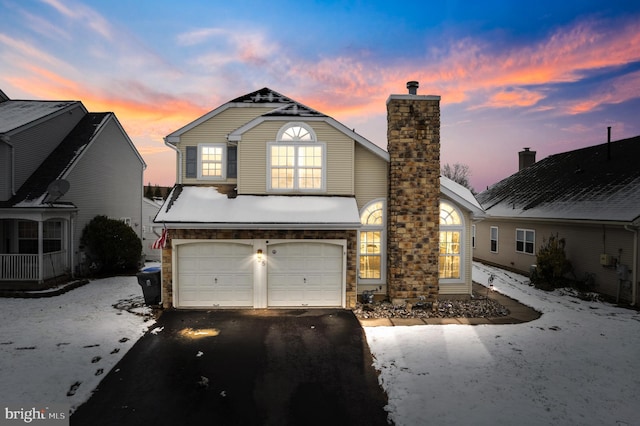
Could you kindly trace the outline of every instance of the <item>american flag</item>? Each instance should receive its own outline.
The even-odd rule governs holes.
[[[162,231],[161,235],[160,236],[152,245],[152,249],[162,249],[165,247],[166,243],[167,234],[167,230],[166,226],[165,226]]]

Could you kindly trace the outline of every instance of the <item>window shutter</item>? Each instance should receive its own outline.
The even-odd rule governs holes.
[[[186,146],[186,163],[185,178],[197,178],[197,146]]]
[[[229,146],[227,149],[227,178],[237,178],[237,146]]]

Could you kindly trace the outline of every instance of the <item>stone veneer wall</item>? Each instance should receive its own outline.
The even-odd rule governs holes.
[[[263,239],[267,240],[286,239],[311,240],[334,239],[343,239],[347,241],[346,289],[346,308],[355,308],[357,299],[356,287],[357,231],[353,230],[231,230],[225,229],[221,230],[209,229],[169,229],[168,231],[166,247],[162,250],[162,299],[164,308],[172,308],[172,256],[171,239],[178,239],[210,240],[223,239],[227,240],[236,239]]]
[[[430,301],[436,301],[439,290],[439,248],[440,146],[440,96],[392,95],[387,102],[388,122],[388,150],[390,157],[388,213],[388,286],[390,298],[413,298],[424,295]]]

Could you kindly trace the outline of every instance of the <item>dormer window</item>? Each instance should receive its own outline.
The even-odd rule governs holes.
[[[289,123],[280,129],[275,142],[268,143],[268,176],[267,183],[269,191],[306,192],[321,192],[325,190],[325,164],[326,144],[318,142],[315,133],[311,127],[304,123]]]

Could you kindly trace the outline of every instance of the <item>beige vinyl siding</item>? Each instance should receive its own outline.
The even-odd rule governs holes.
[[[551,222],[519,222],[507,220],[487,219],[476,224],[476,248],[473,255],[477,260],[502,266],[516,271],[528,276],[530,266],[536,264],[537,260],[536,254],[543,243],[552,235],[557,235],[566,241],[565,251],[568,259],[573,265],[576,278],[583,279],[586,273],[594,274],[597,290],[601,292],[615,297],[617,292],[618,278],[615,267],[600,266],[600,255],[604,253],[619,259],[621,263],[631,267],[633,260],[633,233],[627,231],[620,225],[555,223]],[[515,249],[515,239],[516,229],[530,229],[535,231],[535,244],[534,255],[517,253]],[[498,253],[490,253],[489,248],[489,226],[497,226],[499,230],[499,240]]]
[[[186,146],[196,146],[202,143],[227,143],[227,135],[248,122],[261,115],[274,109],[272,108],[238,108],[226,109],[210,119],[187,131],[180,136],[180,142],[178,145],[181,155],[182,183],[187,184],[195,184],[199,183],[209,185],[213,183],[226,183],[223,181],[199,180],[196,178],[186,178],[184,174],[186,170]],[[239,153],[238,163],[240,168],[241,157]],[[231,179],[226,182],[231,183],[236,181],[236,179]]]
[[[295,120],[266,121],[244,133],[238,145],[238,194],[267,194],[267,143],[275,141],[279,130],[286,124]],[[325,166],[326,190],[325,195],[353,195],[353,175],[354,141],[324,122],[305,122],[312,127],[319,143],[324,143],[326,148],[325,157],[326,161]]]
[[[112,117],[111,116],[102,131],[83,153],[66,177],[70,184],[70,189],[60,200],[74,203],[78,209],[74,232],[75,239],[74,246],[79,249],[79,240],[85,225],[96,215],[104,215],[113,219],[130,218],[132,227],[140,238],[142,233],[143,166],[139,158]]]
[[[388,162],[378,156],[360,145],[356,143],[355,150],[354,174],[355,176],[355,194],[358,207],[360,209],[373,200],[380,198],[388,198]]]

